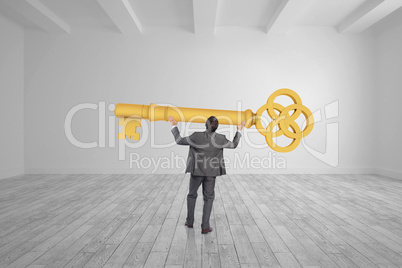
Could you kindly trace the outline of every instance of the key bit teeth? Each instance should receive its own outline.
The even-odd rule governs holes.
[[[132,137],[133,140],[140,140],[140,133],[135,133]]]
[[[126,139],[126,137],[133,140],[140,140],[140,133],[137,133],[136,130],[137,127],[141,127],[141,119],[139,118],[119,118],[119,123],[122,127],[122,133],[118,133],[118,139]]]
[[[140,140],[140,133],[129,133],[131,134],[127,135],[128,140],[129,139],[136,140]]]
[[[140,133],[129,133],[131,134],[123,133],[118,133],[118,139],[127,139],[125,138],[135,140],[140,140]]]

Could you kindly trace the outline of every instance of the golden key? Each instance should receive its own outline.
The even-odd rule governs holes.
[[[149,105],[127,104],[120,103],[115,106],[115,114],[119,119],[119,123],[122,127],[122,133],[118,133],[118,139],[124,139],[127,137],[136,140],[140,140],[140,133],[136,133],[136,128],[141,126],[141,119],[147,119],[150,121],[167,121],[170,115],[177,121],[197,123],[205,123],[210,116],[214,116],[218,119],[219,124],[234,125],[239,125],[242,121],[246,121],[245,127],[249,128],[255,125],[256,129],[264,136],[269,147],[278,152],[289,152],[295,149],[299,144],[302,138],[306,136],[312,131],[314,124],[314,119],[312,113],[307,107],[303,105],[301,99],[297,93],[289,89],[284,88],[276,91],[268,97],[267,103],[262,106],[254,114],[250,109],[243,111],[192,108],[168,106],[160,106],[152,103]],[[295,103],[285,107],[278,103],[274,102],[275,98],[282,95],[290,97]],[[293,140],[289,145],[283,147],[276,144],[273,139],[282,135]],[[266,111],[272,120],[265,129],[262,125],[261,118],[264,111]],[[306,125],[302,131],[295,121],[302,113],[306,119]],[[276,125],[278,130],[274,131]]]

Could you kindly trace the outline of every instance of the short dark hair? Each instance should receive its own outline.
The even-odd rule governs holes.
[[[215,132],[219,125],[218,119],[214,116],[211,116],[207,119],[206,124],[206,129],[209,129],[210,128],[212,132]]]

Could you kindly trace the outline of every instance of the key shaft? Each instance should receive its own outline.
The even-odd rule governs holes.
[[[250,109],[242,111],[210,109],[196,108],[181,107],[167,106],[161,106],[151,103],[150,105],[128,104],[118,103],[115,108],[115,116],[121,118],[127,118],[146,119],[150,121],[168,121],[170,115],[177,121],[199,123],[205,123],[207,118],[214,115],[219,120],[219,124],[232,125],[239,125],[242,121],[246,121],[245,127],[250,128],[255,122],[255,114]]]

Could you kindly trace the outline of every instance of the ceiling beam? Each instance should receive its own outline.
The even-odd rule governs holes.
[[[272,33],[279,34],[287,34],[287,33],[293,25],[294,19],[299,17],[301,11],[305,9],[306,2],[299,0],[280,0],[278,6],[268,22],[266,30],[268,34]]]
[[[100,5],[108,15],[110,18],[121,32],[126,35],[132,35],[138,33],[143,33],[143,28],[133,8],[129,2],[129,0],[97,0]]]
[[[348,16],[339,24],[338,29],[338,33],[358,33],[368,28],[391,13],[397,9],[402,6],[402,0],[369,0],[365,2]]]
[[[194,33],[197,34],[203,33],[210,34],[215,34],[215,29],[216,23],[217,11],[219,0],[193,0],[193,6],[194,28]]]
[[[67,23],[45,5],[38,0],[8,0],[4,2],[15,11],[16,11],[33,23],[39,26],[40,28],[49,33],[70,33],[71,29],[69,24]]]

